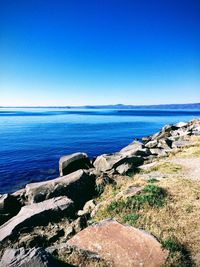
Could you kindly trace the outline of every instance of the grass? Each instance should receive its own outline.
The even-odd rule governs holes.
[[[161,160],[157,160],[157,165],[146,174],[151,175],[151,172],[158,171],[164,174],[165,178],[159,178],[159,182],[154,178],[147,180],[143,176],[142,172],[132,176],[128,181],[122,180],[121,185],[121,190],[118,186],[118,192],[131,185],[135,186],[137,184],[143,187],[141,194],[122,200],[116,201],[111,187],[106,192],[106,198],[103,192],[102,198],[106,199],[110,195],[110,201],[96,213],[95,220],[98,221],[107,218],[114,218],[122,223],[126,223],[146,231],[154,235],[170,253],[165,266],[181,266],[185,267],[200,266],[200,252],[199,248],[200,242],[200,181],[189,180],[185,173],[184,167]],[[200,138],[194,137],[192,145],[186,148],[177,150],[177,152],[170,155],[169,159],[178,156],[187,156],[188,160],[199,153],[200,149]]]
[[[153,167],[152,167],[150,171],[156,171],[167,174],[174,174],[181,171],[182,170],[182,166],[181,165],[169,162],[161,162],[161,163]]]
[[[188,250],[181,244],[176,240],[171,238],[169,238],[167,239],[162,241],[162,246],[163,248],[168,250],[169,251],[168,260],[167,258],[166,266],[175,267],[184,267],[195,266],[195,265],[190,256],[190,254]]]
[[[149,180],[148,178],[148,183],[154,183],[158,182],[158,180],[154,178],[150,178]]]
[[[172,155],[176,155],[176,156],[185,158],[190,157],[200,157],[200,137],[198,136],[195,136],[191,137],[191,144],[186,147],[180,148],[178,149],[174,152],[172,152]]]
[[[96,216],[96,220],[100,220],[105,218],[114,217],[116,218],[123,223],[128,223],[131,225],[137,225],[137,221],[141,215],[140,212],[144,209],[148,209],[149,207],[153,207],[160,208],[165,204],[166,196],[166,192],[161,188],[153,184],[149,183],[143,187],[143,188],[140,194],[130,197],[124,200],[115,200],[110,203],[99,211]]]

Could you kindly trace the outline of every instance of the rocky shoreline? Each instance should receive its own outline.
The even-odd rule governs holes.
[[[161,266],[165,263],[168,253],[154,237],[147,233],[134,227],[121,224],[113,219],[108,219],[94,224],[92,220],[101,205],[95,200],[103,193],[106,184],[115,184],[119,176],[126,179],[132,174],[154,162],[158,158],[166,157],[172,152],[189,144],[191,136],[200,136],[200,119],[195,119],[187,123],[181,122],[175,125],[166,125],[157,133],[151,136],[143,138],[143,143],[136,140],[118,152],[110,154],[103,154],[94,159],[90,160],[86,154],[81,152],[61,157],[59,164],[60,176],[52,180],[28,184],[22,189],[11,194],[0,195],[0,266],[56,266]],[[128,198],[140,193],[139,189],[130,187],[128,191],[119,193]]]

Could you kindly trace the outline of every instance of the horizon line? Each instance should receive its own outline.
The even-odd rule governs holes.
[[[190,103],[178,103],[156,104],[103,104],[93,105],[89,104],[81,105],[44,105],[35,105],[31,106],[27,105],[21,105],[17,106],[13,105],[14,106],[8,105],[1,105],[0,108],[57,108],[55,107],[64,108],[69,108],[86,107],[108,107],[106,106],[115,107],[119,106],[124,107],[143,107],[160,106],[169,106],[174,105],[178,106],[183,105],[200,105],[200,102],[195,102]]]

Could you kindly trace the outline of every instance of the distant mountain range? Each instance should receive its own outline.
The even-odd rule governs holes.
[[[77,106],[36,106],[32,107],[26,106],[21,106],[21,107],[26,108],[37,108],[35,107],[42,108],[62,108],[73,109],[77,108],[92,109],[200,109],[200,103],[190,103],[188,104],[168,104],[150,105],[126,105],[122,104],[110,105],[95,105]],[[6,108],[6,106],[1,106],[0,108]],[[20,107],[16,107],[16,108],[20,108]]]
[[[91,105],[75,107],[68,106],[68,108],[82,108],[99,109],[200,109],[200,103],[193,103],[189,104],[168,104],[150,105],[126,105],[122,104],[110,105]]]

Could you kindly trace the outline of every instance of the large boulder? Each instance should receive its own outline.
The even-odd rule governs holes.
[[[114,170],[121,174],[123,173],[124,174],[134,168],[140,165],[144,162],[144,160],[141,156],[129,155],[125,154],[127,153],[123,153],[119,152],[121,153],[108,154],[104,154],[97,157],[93,164],[97,172],[106,172],[113,169]],[[121,169],[120,167],[121,165]]]
[[[85,229],[80,232],[67,242],[68,246],[73,250],[77,257],[69,256],[69,263],[77,265],[77,259],[80,260],[83,254],[85,258],[85,262],[90,261],[91,257],[96,257],[96,259],[101,260],[105,263],[105,266],[120,267],[136,267],[140,266],[147,267],[157,267],[162,266],[165,262],[167,254],[166,251],[163,251],[160,244],[154,237],[147,233],[130,226],[120,224],[113,220],[105,220]],[[82,266],[88,266],[87,265],[80,265]]]
[[[13,235],[18,234],[20,230],[24,227],[30,227],[47,224],[48,222],[57,220],[60,216],[71,216],[73,212],[73,201],[70,199],[66,197],[56,197],[58,198],[53,198],[42,202],[29,205],[22,207],[19,213],[1,226],[0,227],[0,242],[1,242],[5,239],[10,237]]]
[[[122,149],[121,149],[119,153],[124,155],[125,156],[140,156],[145,157],[149,155],[150,154],[148,149],[146,148],[145,148],[144,144],[138,141],[134,141],[127,146]]]
[[[74,201],[75,205],[79,207],[85,203],[85,202],[93,197],[95,188],[95,176],[88,171],[84,170],[79,170],[65,176],[59,177],[55,179],[47,181],[28,184],[26,186],[26,196],[29,203],[40,202],[47,199],[54,197],[61,196],[67,196]]]
[[[66,175],[73,172],[78,170],[81,169],[87,169],[91,168],[91,164],[89,159],[86,153],[82,153],[78,152],[70,155],[64,156],[61,157],[59,161],[59,168],[60,176]]]
[[[6,249],[0,262],[0,267],[25,267],[29,266],[36,267],[57,267],[61,266],[52,256],[43,249],[41,248],[33,248],[26,250],[22,247],[18,249]]]

